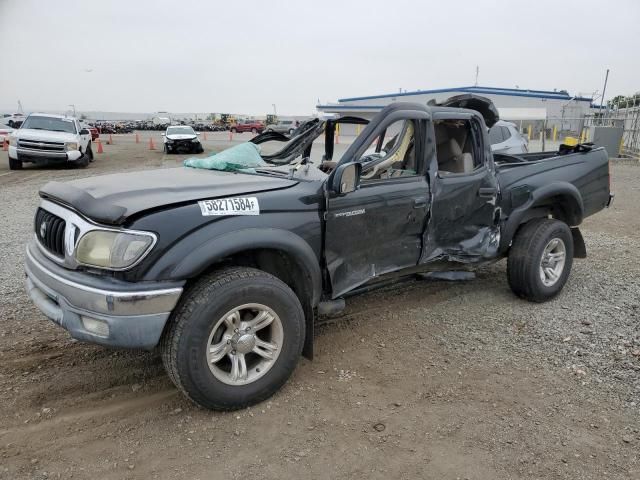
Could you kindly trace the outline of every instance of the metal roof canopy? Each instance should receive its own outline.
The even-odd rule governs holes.
[[[500,116],[500,119],[505,120],[543,120],[547,118],[547,108],[502,108],[498,107],[498,111]]]
[[[339,99],[338,102],[345,102],[365,100],[384,98],[421,95],[450,92],[461,92],[485,94],[528,97],[566,100],[587,101],[592,102],[592,98],[582,97],[573,97],[565,91],[551,91],[523,89],[505,88],[474,86],[413,91],[411,92],[402,92],[369,96],[345,98]]]

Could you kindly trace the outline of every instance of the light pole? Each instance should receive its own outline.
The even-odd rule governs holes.
[[[276,104],[272,104],[274,113],[274,116],[277,117]]]
[[[75,119],[76,116],[76,109],[75,104],[69,104],[68,106],[72,107],[73,111],[73,115]]]

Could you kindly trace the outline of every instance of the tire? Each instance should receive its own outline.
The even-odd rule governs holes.
[[[82,156],[82,157],[74,162],[74,166],[80,168],[85,168],[89,166],[90,160],[86,153]]]
[[[524,299],[534,302],[543,302],[554,298],[564,287],[571,270],[573,258],[573,239],[570,229],[567,224],[558,220],[544,218],[532,220],[521,226],[516,235],[512,246],[509,252],[507,268],[508,283],[515,294]],[[559,260],[563,249],[564,261],[561,266]],[[546,274],[550,271],[554,274],[551,278]],[[546,270],[542,267],[545,260]]]
[[[294,129],[289,129],[289,135],[292,135],[294,131]]]
[[[22,161],[15,159],[13,159],[9,157],[9,166],[10,170],[20,170],[23,168],[23,164]]]
[[[163,363],[168,374],[175,385],[191,400],[202,407],[215,410],[235,410],[261,402],[275,393],[287,380],[294,370],[301,355],[305,336],[305,320],[302,307],[297,297],[290,288],[276,277],[257,269],[240,267],[227,267],[207,275],[199,280],[184,294],[172,315],[161,343]],[[275,360],[265,360],[254,352],[257,345],[251,351],[240,353],[241,347],[246,350],[248,342],[244,340],[246,323],[231,332],[227,321],[234,316],[232,312],[241,307],[251,307],[260,306],[271,312],[275,318],[268,325],[270,337],[262,337],[264,331],[257,327],[254,337],[271,343],[272,348],[279,341],[279,350],[275,355]],[[246,360],[245,379],[233,380],[232,360],[237,355]],[[210,359],[213,344],[219,345],[220,361]],[[251,309],[235,318],[251,319]],[[224,336],[215,337],[220,328],[224,328]],[[223,371],[225,361],[230,372]],[[227,335],[233,335],[236,340],[229,340]],[[262,365],[250,362],[266,362]]]
[[[257,133],[257,129],[256,128],[252,128],[251,131],[254,135],[255,134]]]
[[[90,141],[87,147],[87,150],[85,154],[89,160],[89,162],[93,162],[94,160],[94,156],[92,150],[91,143]]]

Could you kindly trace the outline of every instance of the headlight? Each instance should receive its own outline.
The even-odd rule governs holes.
[[[13,136],[9,136],[9,145],[12,146],[17,146],[17,137]]]
[[[167,143],[173,143],[173,140],[168,138],[167,139]]]
[[[146,254],[154,241],[154,237],[149,234],[127,233],[121,232],[96,230],[89,232],[82,236],[77,246],[75,256],[77,261],[83,264],[108,269],[124,269],[134,264]]]
[[[79,149],[79,144],[76,142],[69,142],[65,143],[65,150],[68,151],[74,151]]]
[[[196,137],[195,139],[194,137],[191,141],[194,143],[198,143],[199,141],[200,140]]]

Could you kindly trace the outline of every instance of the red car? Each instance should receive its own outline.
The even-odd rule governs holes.
[[[85,128],[89,130],[91,134],[91,137],[92,141],[96,140],[100,135],[99,130],[95,127],[88,125],[84,124],[86,125],[81,125],[83,129],[84,128]]]
[[[244,121],[246,122],[239,123],[232,126],[230,130],[234,133],[252,132],[253,133],[262,133],[266,126],[262,122],[256,121]]]

